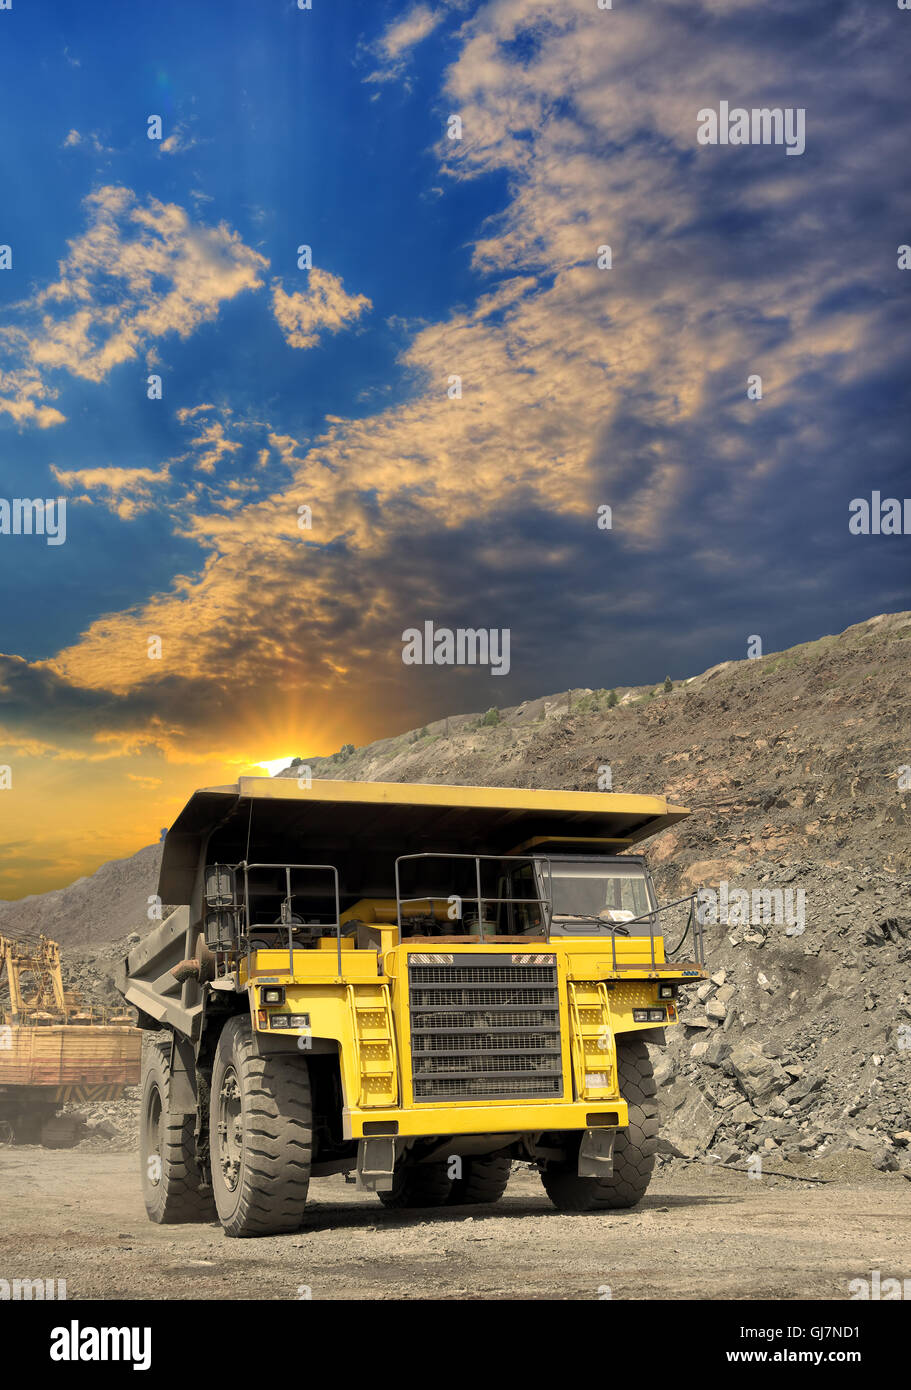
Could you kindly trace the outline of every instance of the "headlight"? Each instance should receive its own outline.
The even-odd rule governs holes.
[[[676,986],[672,984],[659,984],[658,991],[658,998],[668,1000],[675,998],[676,990]]]
[[[272,1028],[288,1028],[289,1024],[289,1015],[272,1014],[270,1022]]]
[[[285,998],[285,994],[284,987],[266,987],[261,990],[261,1003],[268,1005],[283,1005]]]
[[[288,1015],[288,1026],[295,1029],[308,1029],[310,1025],[310,1018],[309,1014],[301,1014],[297,1015]]]
[[[633,1009],[633,1020],[638,1023],[651,1022],[666,1022],[666,1013],[664,1008],[653,1008],[649,1009]]]

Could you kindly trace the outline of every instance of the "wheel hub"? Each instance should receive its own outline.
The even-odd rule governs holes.
[[[241,1094],[236,1073],[233,1067],[229,1067],[225,1072],[218,1098],[218,1117],[217,1130],[219,1147],[218,1162],[227,1187],[233,1191],[237,1185],[243,1161],[243,1124]]]

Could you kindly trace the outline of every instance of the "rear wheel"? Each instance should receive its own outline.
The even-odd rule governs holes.
[[[140,1118],[140,1153],[143,1195],[149,1219],[159,1224],[209,1222],[215,1219],[215,1206],[210,1191],[203,1188],[201,1172],[196,1157],[195,1116],[174,1114],[170,1111],[170,1040],[153,1039],[144,1049]]]
[[[657,1087],[646,1045],[641,1040],[631,1039],[618,1044],[617,1057],[620,1093],[627,1102],[629,1111],[629,1127],[616,1132],[612,1177],[604,1179],[579,1177],[574,1162],[563,1167],[543,1170],[541,1175],[544,1188],[551,1200],[560,1210],[581,1212],[602,1209],[625,1209],[634,1206],[645,1194],[653,1171],[658,1135]]]
[[[462,1162],[462,1176],[452,1182],[448,1201],[450,1205],[475,1205],[496,1203],[503,1196],[509,1180],[511,1169],[511,1154],[503,1152],[465,1158]]]
[[[449,1199],[453,1184],[448,1175],[448,1165],[446,1160],[421,1164],[410,1160],[406,1156],[396,1167],[393,1179],[393,1188],[389,1191],[381,1191],[377,1194],[385,1207],[393,1209],[410,1209],[443,1206]]]
[[[226,1234],[233,1237],[265,1236],[299,1229],[307,1200],[312,1154],[312,1112],[309,1070],[301,1054],[281,1053],[262,1057],[254,1050],[251,1024],[247,1016],[229,1019],[219,1039],[214,1062],[210,1103],[210,1148],[213,1188],[218,1215]]]

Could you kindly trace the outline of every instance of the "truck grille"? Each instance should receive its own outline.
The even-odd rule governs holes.
[[[416,1101],[559,1097],[563,1094],[558,981],[555,957],[541,954],[535,964],[514,965],[501,956],[495,965],[487,955],[452,955],[450,963],[409,963],[410,1018],[414,1096]]]

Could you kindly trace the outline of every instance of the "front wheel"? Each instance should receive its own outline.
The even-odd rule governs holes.
[[[627,1102],[629,1111],[629,1126],[616,1132],[612,1176],[604,1179],[578,1177],[574,1163],[541,1171],[542,1182],[549,1198],[559,1210],[578,1212],[608,1209],[629,1209],[640,1201],[648,1188],[654,1165],[658,1134],[657,1086],[654,1079],[652,1066],[645,1043],[635,1038],[618,1042],[617,1058],[620,1093]]]
[[[214,1060],[210,1101],[210,1154],[212,1185],[219,1219],[228,1237],[270,1236],[299,1229],[304,1214],[310,1178],[313,1133],[310,1079],[306,1059],[299,1054],[283,1053],[261,1056],[254,1050],[250,1018],[238,1016],[228,1020],[220,1036]]]

